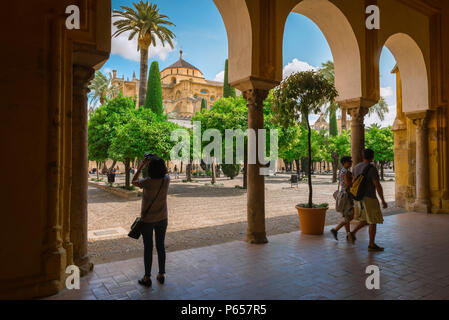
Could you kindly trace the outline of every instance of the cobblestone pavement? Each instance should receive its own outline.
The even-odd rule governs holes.
[[[167,254],[167,278],[164,285],[160,285],[153,279],[153,286],[147,289],[137,284],[137,280],[144,274],[143,257],[128,260],[96,265],[93,272],[82,278],[80,290],[66,290],[48,299],[75,299],[110,300],[149,299],[153,300],[168,299],[237,299],[258,299],[262,300],[281,299],[287,300],[360,299],[380,300],[393,299],[449,299],[449,247],[446,242],[449,231],[449,215],[406,213],[387,217],[384,224],[378,228],[378,243],[386,247],[384,252],[368,252],[368,233],[366,228],[360,231],[356,243],[352,244],[343,239],[336,242],[329,233],[330,225],[323,236],[308,236],[297,232],[272,236],[267,245],[251,245],[238,241],[205,247],[178,251]],[[368,265],[378,266],[380,273],[380,290],[368,290],[365,285],[367,278],[366,269]],[[157,266],[153,263],[153,274],[157,273]]]
[[[246,191],[234,187],[242,184],[242,179],[231,180],[224,178],[219,178],[216,186],[209,186],[210,179],[204,178],[198,178],[194,183],[182,183],[182,177],[178,180],[172,179],[168,197],[169,217],[169,223],[166,240],[167,251],[174,251],[206,246],[245,239],[246,227]],[[266,224],[268,236],[292,232],[299,230],[299,224],[295,204],[307,202],[308,190],[306,183],[301,182],[298,188],[291,188],[287,174],[266,178]],[[127,230],[140,212],[140,200],[134,201],[127,201],[105,191],[89,186],[89,231],[111,228],[121,227]],[[138,257],[142,255],[143,245],[141,240],[137,241],[123,236],[89,241],[89,253],[94,263],[101,263]],[[331,177],[322,175],[314,177],[314,202],[319,203],[329,202],[331,208],[327,215],[326,224],[336,224],[341,216],[333,210],[334,203],[332,195],[336,188],[336,184],[330,184]],[[394,207],[394,181],[383,182],[386,199],[391,208],[385,211],[385,215],[395,214],[404,211]]]

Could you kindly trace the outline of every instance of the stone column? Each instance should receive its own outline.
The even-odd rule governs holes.
[[[248,130],[254,129],[255,134],[255,138],[248,134],[248,152],[255,152],[256,159],[256,164],[252,164],[248,163],[247,170],[247,213],[248,217],[247,226],[247,242],[257,244],[262,244],[268,242],[266,235],[265,224],[265,195],[264,176],[260,174],[261,165],[257,156],[258,146],[258,130],[264,128],[263,106],[263,102],[266,98],[268,94],[268,90],[252,89],[243,92],[244,96],[248,103]],[[248,154],[248,160],[255,156]]]
[[[88,196],[88,160],[87,129],[88,123],[87,112],[88,100],[87,95],[89,91],[88,85],[94,74],[94,69],[78,65],[74,65],[73,70],[73,117],[72,128],[73,132],[72,141],[72,179],[70,220],[71,228],[71,238],[73,245],[73,258],[74,264],[80,268],[82,276],[93,270],[93,265],[89,260],[87,252],[87,236],[88,218],[87,214]]]
[[[347,109],[345,107],[341,107],[341,131],[347,130]]]
[[[419,212],[430,213],[431,211],[430,193],[429,176],[429,161],[428,138],[428,114],[427,111],[416,113],[406,115],[411,118],[416,126],[416,199],[414,205],[414,211]]]
[[[365,147],[365,132],[364,117],[368,112],[369,108],[365,107],[356,107],[348,109],[348,111],[351,116],[351,155],[353,160],[353,164],[355,165],[363,161],[362,154]]]

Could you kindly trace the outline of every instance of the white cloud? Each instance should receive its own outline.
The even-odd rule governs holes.
[[[385,87],[380,89],[380,93],[382,97],[386,98],[390,97],[394,95],[394,92],[392,87]]]
[[[313,70],[317,70],[318,68],[312,66],[306,62],[301,61],[295,58],[293,60],[284,67],[283,73],[283,77],[285,78],[296,72],[307,71]]]
[[[224,82],[224,78],[225,72],[224,70],[222,71],[216,75],[214,81],[223,82]]]
[[[126,59],[138,62],[140,62],[140,53],[141,52],[137,51],[138,45],[137,40],[137,36],[131,41],[128,40],[129,32],[125,32],[119,36],[112,38],[112,44],[111,53],[119,55]],[[149,50],[149,58],[157,57],[161,59],[161,60],[165,60],[170,53],[174,51],[167,43],[164,48],[158,38],[155,47],[151,46]],[[118,29],[112,24],[112,34]],[[112,22],[116,21],[116,20],[120,18],[112,18]],[[175,47],[177,42],[174,42]]]
[[[107,75],[109,75],[109,73],[112,73],[112,69],[108,68],[104,68],[103,73]]]

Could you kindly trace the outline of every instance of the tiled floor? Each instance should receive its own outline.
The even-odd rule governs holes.
[[[50,299],[319,299],[449,299],[449,215],[429,215],[408,213],[387,217],[384,225],[378,227],[378,244],[386,247],[385,252],[371,253],[367,251],[367,230],[362,230],[355,245],[347,243],[342,232],[338,244],[329,236],[327,227],[325,236],[305,236],[298,232],[269,237],[268,245],[249,245],[243,242],[233,242],[214,246],[169,253],[167,260],[168,272],[165,286],[154,283],[151,289],[142,288],[136,282],[143,272],[143,258],[98,265],[92,274],[82,279],[81,289],[77,291],[64,291]],[[369,264],[380,267],[380,290],[366,290],[365,282],[369,275],[364,272]]]

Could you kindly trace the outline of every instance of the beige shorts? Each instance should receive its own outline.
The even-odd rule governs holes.
[[[376,199],[367,197],[365,197],[362,201],[358,201],[356,205],[358,206],[360,214],[359,220],[361,221],[365,221],[369,224],[382,224],[384,220],[383,217],[381,209],[380,204],[377,198]]]

